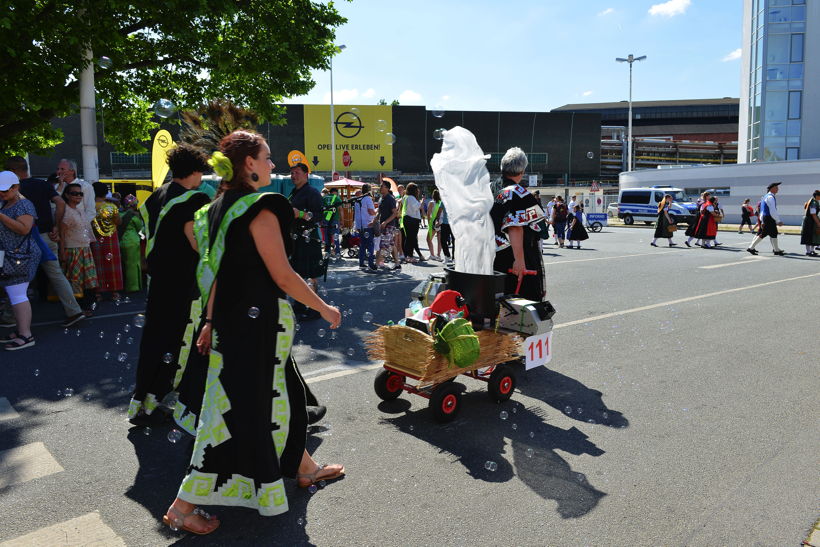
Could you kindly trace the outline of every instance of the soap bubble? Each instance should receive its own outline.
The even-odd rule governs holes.
[[[587,151],[586,157],[589,159],[593,159],[594,157],[594,153],[590,151],[588,153]]]
[[[530,433],[529,431],[529,436],[530,438],[534,438],[535,434],[535,433],[531,431]]]
[[[112,253],[108,253],[105,255],[105,259],[108,261],[111,261],[113,259],[113,255]]]
[[[259,317],[260,313],[260,312],[259,308],[255,307],[250,307],[248,310],[247,314],[249,318],[255,319]]]
[[[88,402],[89,401],[91,401],[93,397],[92,396],[90,393],[86,393],[85,395],[84,393],[83,399]]]
[[[330,338],[332,340],[333,340],[337,339],[337,333],[334,329],[334,331],[331,331]]]
[[[143,328],[145,324],[146,319],[144,315],[142,314],[138,314],[134,317],[133,322],[134,326],[138,328]]]
[[[528,458],[532,458],[534,453],[534,450],[531,448],[527,448],[525,453]]]
[[[517,406],[513,406],[512,411],[513,413],[517,413]]]
[[[75,333],[76,336],[79,337],[81,336],[81,330],[79,329],[77,329]]]
[[[367,285],[367,289],[370,293],[371,292],[375,289],[375,283],[371,281]]]
[[[300,516],[297,520],[297,524],[301,526],[305,524],[305,519],[301,517]]]
[[[352,357],[355,353],[355,349],[351,347],[349,347],[346,352],[348,356]]]
[[[113,63],[113,62],[109,57],[105,56],[102,56],[98,58],[97,63],[98,66],[103,69],[107,69],[111,67]]]
[[[578,407],[577,410],[577,414],[579,414],[579,415],[583,413],[583,409],[580,407]]]
[[[500,414],[501,421],[502,420],[506,420],[508,417],[508,412],[506,411],[502,411]]]
[[[380,119],[376,121],[376,127],[377,131],[381,132],[385,132],[387,128],[387,124],[385,120],[381,119]]]
[[[62,397],[62,390],[57,390],[56,394],[58,397]]]
[[[371,323],[373,319],[373,314],[370,312],[365,312],[362,317],[362,320],[366,323]]]
[[[572,413],[572,408],[570,406],[566,406],[564,409],[564,412],[569,415],[570,414]]]
[[[431,114],[436,118],[441,118],[444,116],[445,110],[443,106],[439,104],[436,104],[431,111]]]
[[[435,129],[433,132],[433,138],[436,140],[443,140],[444,136],[444,134],[446,130],[442,128],[438,128],[440,129]]]
[[[324,488],[326,486],[326,482],[325,480],[321,480],[319,483],[319,487],[322,488]]]
[[[147,436],[149,436],[151,433],[151,428],[149,427],[145,427],[143,430],[143,434]]]
[[[123,303],[127,304],[130,303],[131,303],[131,298],[127,296],[125,298],[124,296]]]
[[[513,430],[517,430],[517,426],[518,427],[516,423],[512,423],[511,426]]]
[[[293,233],[292,232],[291,237],[294,241],[298,239],[298,235],[296,233]]]
[[[120,362],[122,363],[126,361],[128,357],[128,354],[124,352],[122,352],[118,354],[117,358],[118,362]]]
[[[63,392],[64,396],[67,398],[69,398],[73,396],[74,394],[74,389],[69,387],[67,387]]]
[[[105,360],[109,360],[110,358],[110,352],[105,352],[104,356],[103,356]]]
[[[134,340],[132,337],[128,337],[126,340],[126,343],[130,345],[131,344],[133,344]]]
[[[173,102],[167,99],[159,99],[153,106],[154,113],[161,118],[167,118],[174,114],[175,106]]]
[[[301,325],[297,323],[295,326],[295,330],[296,332],[300,331],[301,327]]]
[[[319,329],[317,332],[317,334],[319,338],[323,338],[326,334],[326,333],[325,329]]]
[[[313,484],[308,487],[308,491],[310,494],[314,494],[318,491],[318,487],[314,484]]]
[[[349,108],[351,109],[348,111],[357,116],[360,116],[360,110],[359,108],[354,106],[354,107]]]
[[[389,132],[385,134],[386,139],[386,143],[388,146],[392,146],[396,142],[396,138],[395,134]]]
[[[181,432],[177,429],[173,429],[168,433],[167,438],[169,442],[174,443],[178,442],[182,437],[183,436]]]
[[[67,328],[65,329],[64,330],[64,335],[68,335],[69,333],[69,329]]]
[[[382,291],[382,296],[386,296],[387,295],[387,291],[385,290]]]
[[[38,369],[34,369],[33,373],[35,377],[38,377],[40,373],[40,370]]]
[[[123,327],[123,331],[125,332],[129,332],[131,327],[130,326],[130,325],[126,323]]]
[[[484,467],[485,469],[489,471],[494,472],[497,470],[498,466],[496,462],[489,460],[485,462]]]
[[[164,363],[168,364],[172,363],[174,357],[172,353],[169,352],[164,354],[162,359]]]
[[[98,336],[99,336],[100,339],[104,338],[104,333],[105,335],[104,331],[100,331]]]

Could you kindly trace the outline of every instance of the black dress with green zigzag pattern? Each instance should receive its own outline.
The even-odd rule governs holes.
[[[257,250],[249,229],[251,221],[264,209],[272,211],[280,222],[282,243],[288,251],[289,230],[293,217],[292,209],[284,196],[272,193],[259,194],[229,190],[216,199],[207,210],[207,234],[197,233],[209,249],[200,257],[198,280],[204,301],[216,280],[213,313],[213,337],[201,413],[191,462],[178,494],[179,498],[195,504],[237,506],[255,508],[263,516],[280,514],[288,509],[283,478],[295,476],[305,448],[307,424],[304,381],[291,357],[295,320],[285,294],[274,282]]]

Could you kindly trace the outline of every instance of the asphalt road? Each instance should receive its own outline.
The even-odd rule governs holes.
[[[575,250],[545,247],[549,299],[555,307],[554,357],[549,366],[523,373],[511,402],[492,403],[483,384],[468,378],[461,416],[446,426],[433,422],[424,398],[406,394],[390,404],[379,401],[371,386],[379,364],[367,361],[360,339],[377,324],[402,317],[412,286],[442,265],[405,267],[400,275],[375,276],[357,272],[355,259],[335,266],[326,297],[350,312],[334,340],[320,321],[301,325],[295,352],[301,368],[329,412],[325,420],[310,431],[308,443],[319,461],[345,463],[348,476],[312,494],[288,484],[289,513],[265,519],[248,510],[217,507],[223,527],[204,539],[173,533],[158,524],[182,477],[190,441],[168,442],[169,427],[133,428],[124,418],[141,329],[124,330],[142,306],[140,297],[120,306],[104,303],[96,318],[64,333],[58,324],[58,305],[36,305],[36,348],[0,355],[0,542],[20,538],[19,544],[63,544],[75,534],[85,544],[165,545],[196,542],[201,545],[705,545],[800,545],[817,518],[818,466],[817,294],[820,287],[820,260],[803,256],[797,236],[781,237],[787,257],[774,257],[765,241],[757,258],[744,252],[750,236],[721,232],[724,249],[651,248],[649,230],[608,228]],[[373,324],[363,321],[365,311],[374,314]],[[127,352],[124,364],[115,357]]]

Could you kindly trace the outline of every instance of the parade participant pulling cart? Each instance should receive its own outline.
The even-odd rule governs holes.
[[[538,223],[545,218],[534,197],[519,184],[527,165],[526,155],[519,148],[510,149],[502,160],[503,190],[493,199],[485,157],[470,131],[457,127],[445,132],[442,153],[434,156],[431,165],[457,241],[454,269],[446,269],[443,276],[431,276],[413,291],[412,316],[405,319],[405,325],[381,326],[367,342],[371,359],[384,361],[384,370],[377,375],[374,386],[378,396],[384,400],[395,399],[404,391],[427,398],[434,416],[439,421],[453,420],[460,410],[461,394],[466,388],[452,380],[461,374],[487,382],[491,398],[500,402],[510,399],[516,384],[516,365],[523,360],[527,369],[548,363],[552,355],[551,343],[554,309],[545,298],[543,265],[538,247]]]

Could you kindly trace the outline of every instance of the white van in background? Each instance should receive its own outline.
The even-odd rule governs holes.
[[[636,221],[643,221],[647,224],[651,224],[657,219],[658,205],[665,194],[671,194],[674,200],[670,208],[670,212],[679,222],[686,222],[696,214],[696,204],[688,201],[682,189],[662,186],[654,186],[649,188],[632,188],[620,190],[619,195],[617,216],[627,225],[631,225]]]

